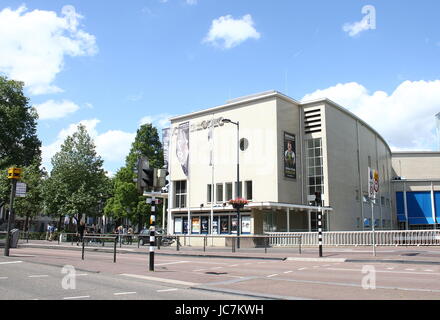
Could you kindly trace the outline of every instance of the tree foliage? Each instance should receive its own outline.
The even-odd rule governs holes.
[[[123,218],[127,218],[131,221],[137,223],[139,228],[147,222],[151,212],[150,205],[146,205],[146,199],[139,193],[133,180],[136,176],[134,172],[138,157],[142,156],[146,156],[149,161],[150,167],[159,168],[163,167],[163,151],[157,129],[150,124],[145,124],[138,129],[135,140],[132,144],[130,152],[126,158],[126,163],[124,167],[120,168],[113,179],[113,196],[107,200],[104,212],[107,215],[118,219]]]
[[[111,186],[110,181],[103,168],[103,160],[96,153],[94,143],[83,125],[79,125],[77,131],[73,135],[66,138],[60,150],[52,159],[53,168],[50,177],[45,181],[44,188],[44,196],[47,213],[60,216],[67,215],[80,220],[83,214],[94,216],[98,215],[99,204],[100,200],[106,197],[110,191]]]
[[[36,110],[29,105],[29,99],[23,93],[23,83],[18,81],[10,80],[3,76],[0,76],[0,170],[15,165],[21,167],[30,165],[41,153],[40,149],[41,145],[36,133],[37,122],[38,116]]]

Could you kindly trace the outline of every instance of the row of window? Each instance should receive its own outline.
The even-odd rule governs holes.
[[[224,183],[217,183],[215,186],[215,191],[213,196],[212,184],[207,184],[207,203],[211,203],[213,200],[214,195],[214,202],[221,203],[228,201],[235,198],[235,192],[237,189],[237,182],[234,183],[230,182]],[[175,189],[174,208],[185,208],[187,205],[187,183],[186,179],[181,181],[175,181]],[[240,182],[238,191],[239,197],[243,197],[243,185],[244,187],[244,195],[247,200],[253,200],[253,192],[252,181],[243,181],[245,182]]]
[[[234,191],[232,182],[227,182],[225,183],[217,183],[215,186],[215,193],[213,195],[212,184],[207,184],[207,203],[215,202],[219,203],[223,203],[224,201],[228,201],[234,198],[236,193],[237,187],[237,182],[234,183]],[[244,185],[244,197],[248,200],[252,200],[253,194],[252,181],[243,181],[245,182],[240,182],[238,192],[238,197],[243,197],[243,183]]]
[[[391,208],[391,202],[389,198],[387,197],[381,196],[380,199],[380,203],[378,198],[377,200],[376,198],[376,205],[380,205],[379,204],[384,207],[387,206],[385,207]],[[357,201],[360,201],[359,192],[360,191],[356,189],[355,192],[355,197]],[[364,193],[364,198],[368,198],[368,193]]]

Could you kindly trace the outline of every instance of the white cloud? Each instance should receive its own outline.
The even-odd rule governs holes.
[[[141,125],[150,123],[157,127],[160,131],[160,129],[168,127],[170,123],[169,119],[174,116],[172,115],[163,113],[163,114],[152,115],[146,116],[141,119],[139,123]],[[159,135],[161,134],[159,131]]]
[[[404,81],[390,95],[383,91],[378,91],[371,93],[363,86],[354,82],[341,84],[322,90],[318,90],[303,97],[302,101],[317,99],[326,97],[348,109],[367,123],[383,136],[393,150],[432,150],[436,147],[435,126],[435,120],[434,115],[440,111],[440,80],[433,81]]]
[[[250,14],[248,14],[239,19],[235,19],[230,15],[224,16],[213,20],[209,31],[203,42],[211,44],[225,49],[229,49],[238,45],[250,38],[259,39],[260,35],[254,27],[254,23]]]
[[[198,0],[186,0],[186,4],[191,5],[196,5],[198,2]]]
[[[140,93],[133,94],[128,96],[126,99],[130,101],[135,102],[139,101],[143,99],[144,93],[142,92],[138,92]]]
[[[63,70],[65,56],[89,56],[97,54],[96,37],[79,29],[80,20],[84,17],[75,12],[75,7],[68,5],[63,7],[60,17],[56,12],[41,10],[29,11],[23,4],[16,10],[6,8],[0,11],[0,72],[4,72],[11,78],[23,81],[33,95],[61,92],[60,88],[53,84],[56,75]]]
[[[35,105],[35,107],[38,113],[40,120],[55,119],[63,118],[69,114],[76,112],[80,107],[71,101],[67,100],[63,100],[58,102],[53,100],[49,100],[41,104]]]
[[[59,151],[61,146],[66,138],[76,132],[78,124],[83,124],[86,128],[89,134],[94,139],[97,154],[101,156],[105,162],[104,163],[104,167],[112,163],[116,163],[119,166],[123,165],[124,161],[130,150],[132,142],[133,142],[137,133],[131,133],[118,130],[110,130],[101,134],[97,131],[96,127],[101,121],[97,119],[91,119],[87,120],[84,120],[77,123],[70,124],[68,127],[60,131],[56,139],[53,143],[42,147],[43,166],[50,171],[52,167],[51,162],[51,158]]]
[[[357,22],[344,24],[343,29],[343,31],[348,33],[350,37],[354,37],[363,32],[363,31],[376,29],[376,10],[374,6],[370,5],[365,5],[362,9],[362,13],[365,14],[365,15],[362,20]]]

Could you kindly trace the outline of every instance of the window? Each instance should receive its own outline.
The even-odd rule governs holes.
[[[390,207],[390,202],[389,198],[386,198],[386,206],[389,207]]]
[[[382,196],[381,199],[381,206],[385,206],[385,197]]]
[[[358,189],[356,189],[355,192],[355,197],[356,201],[359,201],[360,200],[359,195],[360,194]]]
[[[313,195],[317,192],[321,192],[321,194],[324,194],[324,187],[323,164],[323,157],[321,137],[316,139],[311,139],[307,140],[306,145],[307,151],[306,149],[307,177],[309,195]]]
[[[207,186],[207,203],[211,203],[212,201],[212,186],[213,185],[209,184]]]
[[[186,206],[186,192],[187,194],[186,185],[186,180],[182,180],[184,181],[176,181],[175,184],[175,208],[185,208]]]
[[[232,199],[233,197],[232,183],[227,183],[225,184],[226,194],[226,199],[224,200],[228,201]]]
[[[242,197],[242,186],[243,184],[240,180],[239,184],[238,197]],[[234,198],[236,193],[237,187],[237,182],[235,182],[235,189]]]
[[[252,200],[253,195],[252,192],[252,181],[247,181],[245,182],[246,188],[246,199],[248,200]]]
[[[219,202],[223,202],[223,184],[217,184],[216,187],[216,201]]]

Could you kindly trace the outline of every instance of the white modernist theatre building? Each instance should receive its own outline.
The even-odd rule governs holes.
[[[228,201],[235,198],[237,187],[240,196],[250,202],[241,211],[241,234],[261,234],[269,232],[317,231],[317,212],[311,201],[316,191],[322,192],[324,230],[367,230],[371,227],[372,205],[362,200],[369,195],[368,167],[379,172],[379,187],[373,207],[375,224],[378,229],[392,229],[398,225],[396,216],[393,212],[392,179],[394,175],[392,168],[392,153],[385,140],[366,123],[344,108],[327,99],[301,103],[276,91],[270,91],[229,101],[224,105],[172,118],[170,129],[165,129],[167,138],[165,143],[170,181],[168,200],[168,232],[176,234],[236,234],[238,221],[236,212]],[[239,163],[239,183],[237,186],[237,158]]]

